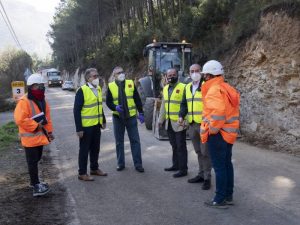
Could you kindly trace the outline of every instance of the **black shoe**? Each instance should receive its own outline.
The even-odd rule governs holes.
[[[143,173],[144,172],[144,168],[141,166],[139,166],[135,168],[138,172]]]
[[[211,181],[209,178],[208,180],[204,180],[202,187],[202,190],[209,190],[211,186]]]
[[[204,182],[204,178],[198,175],[193,178],[189,179],[188,178],[188,183],[200,183]]]
[[[178,171],[178,168],[177,168],[173,166],[170,167],[166,168],[165,167],[164,171]]]
[[[125,169],[125,166],[117,166],[116,170],[119,171],[121,171]]]
[[[187,175],[187,171],[180,171],[174,174],[173,175],[174,178],[177,178],[182,177]]]
[[[229,205],[234,205],[234,202],[232,197],[226,197],[225,200],[226,204]]]
[[[33,195],[34,197],[41,196],[42,196],[48,193],[50,190],[49,186],[45,184],[40,183],[35,185],[34,184],[33,191]]]
[[[228,207],[225,201],[224,201],[220,203],[218,203],[214,201],[209,200],[209,201],[204,202],[204,205],[208,207],[222,209],[227,209]]]

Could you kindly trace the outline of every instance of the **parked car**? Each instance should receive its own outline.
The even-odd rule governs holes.
[[[67,90],[74,91],[75,87],[74,86],[73,81],[64,81],[64,83],[62,85],[62,90]]]

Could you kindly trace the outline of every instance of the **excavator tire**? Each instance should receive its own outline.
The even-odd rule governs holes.
[[[146,98],[146,100],[144,106],[144,111],[145,123],[146,129],[151,130],[152,130],[153,115],[155,99],[153,98]]]

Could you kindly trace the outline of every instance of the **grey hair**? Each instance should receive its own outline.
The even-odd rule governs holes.
[[[191,67],[195,66],[199,67],[200,70],[201,68],[202,67],[198,64],[192,64],[190,67],[191,70]]]
[[[90,77],[91,72],[98,72],[96,68],[90,68],[86,69],[84,76],[86,81],[88,81],[88,80]]]
[[[119,69],[123,70],[123,68],[119,66],[116,66],[113,70],[112,75],[115,75],[116,70],[121,70]]]

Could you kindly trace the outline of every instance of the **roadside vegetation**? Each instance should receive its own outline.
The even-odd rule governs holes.
[[[18,129],[15,123],[14,122],[10,122],[0,127],[0,151],[2,151],[7,147],[17,142],[18,140]]]
[[[217,58],[245,39],[249,37],[256,31],[260,15],[266,8],[276,5],[283,8],[287,6],[292,9],[299,9],[299,0],[180,0],[88,0],[84,1],[76,0],[67,0],[61,2],[54,19],[52,30],[48,33],[50,42],[54,52],[54,60],[60,67],[72,71],[79,67],[83,69],[90,66],[94,66],[108,78],[110,72],[113,66],[120,64],[128,68],[136,69],[142,59],[142,50],[145,45],[152,42],[154,38],[158,41],[180,41],[184,39],[194,45],[194,62],[203,63],[210,58]],[[295,15],[300,13],[294,10]]]

